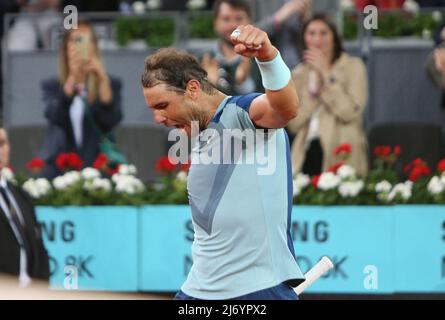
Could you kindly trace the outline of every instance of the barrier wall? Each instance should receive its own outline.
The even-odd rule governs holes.
[[[336,267],[306,291],[317,293],[389,294],[394,293],[445,293],[445,206],[413,206],[369,207],[341,206],[331,207],[299,206],[294,208],[291,228],[298,262],[304,273],[324,255],[330,256]],[[51,256],[52,286],[63,287],[72,275],[70,267],[64,272],[65,265],[77,266],[79,289],[94,289],[120,291],[158,291],[173,292],[179,289],[192,264],[191,249],[193,234],[189,208],[185,206],[146,206],[141,208],[125,207],[67,207],[63,208],[41,207],[37,209],[38,219],[42,224],[45,243]]]

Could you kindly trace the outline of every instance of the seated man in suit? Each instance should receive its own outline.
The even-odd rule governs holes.
[[[0,174],[0,274],[8,274],[18,276],[21,286],[27,286],[32,279],[49,280],[49,264],[48,255],[43,243],[39,226],[37,222],[34,207],[31,199],[25,191],[19,187],[7,181],[4,176]],[[0,173],[9,164],[10,148],[8,136],[5,129],[0,128]]]

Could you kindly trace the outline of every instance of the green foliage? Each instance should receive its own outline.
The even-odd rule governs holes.
[[[358,34],[358,20],[359,18],[356,12],[352,13],[345,13],[343,17],[343,38],[346,40],[353,40],[357,38]]]
[[[403,37],[407,36],[422,37],[424,31],[427,30],[432,34],[441,23],[441,19],[435,19],[432,13],[428,12],[421,12],[416,14],[404,11],[391,11],[387,12],[379,12],[378,29],[373,31],[373,35],[384,38]],[[356,12],[345,12],[343,22],[343,35],[345,40],[352,40],[357,38],[358,32],[358,22],[359,18]]]
[[[189,25],[189,38],[193,38],[212,39],[217,37],[214,31],[213,26],[213,17],[211,16],[204,16],[202,15],[198,16],[192,16]]]
[[[129,41],[137,39],[143,39],[150,47],[163,47],[172,45],[175,41],[175,22],[173,18],[143,18],[125,17],[117,19],[114,23],[114,25],[116,32],[116,41],[121,46],[127,45]]]

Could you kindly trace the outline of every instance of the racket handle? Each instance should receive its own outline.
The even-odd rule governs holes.
[[[293,290],[299,295],[308,287],[315,281],[328,271],[334,267],[333,263],[332,262],[328,257],[324,256],[319,262],[308,271],[305,275],[306,280],[297,287]]]

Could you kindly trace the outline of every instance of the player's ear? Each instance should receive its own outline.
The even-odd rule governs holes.
[[[195,79],[191,79],[187,84],[186,91],[189,96],[192,100],[196,100],[198,97],[200,93],[201,89],[201,85],[199,81]]]

